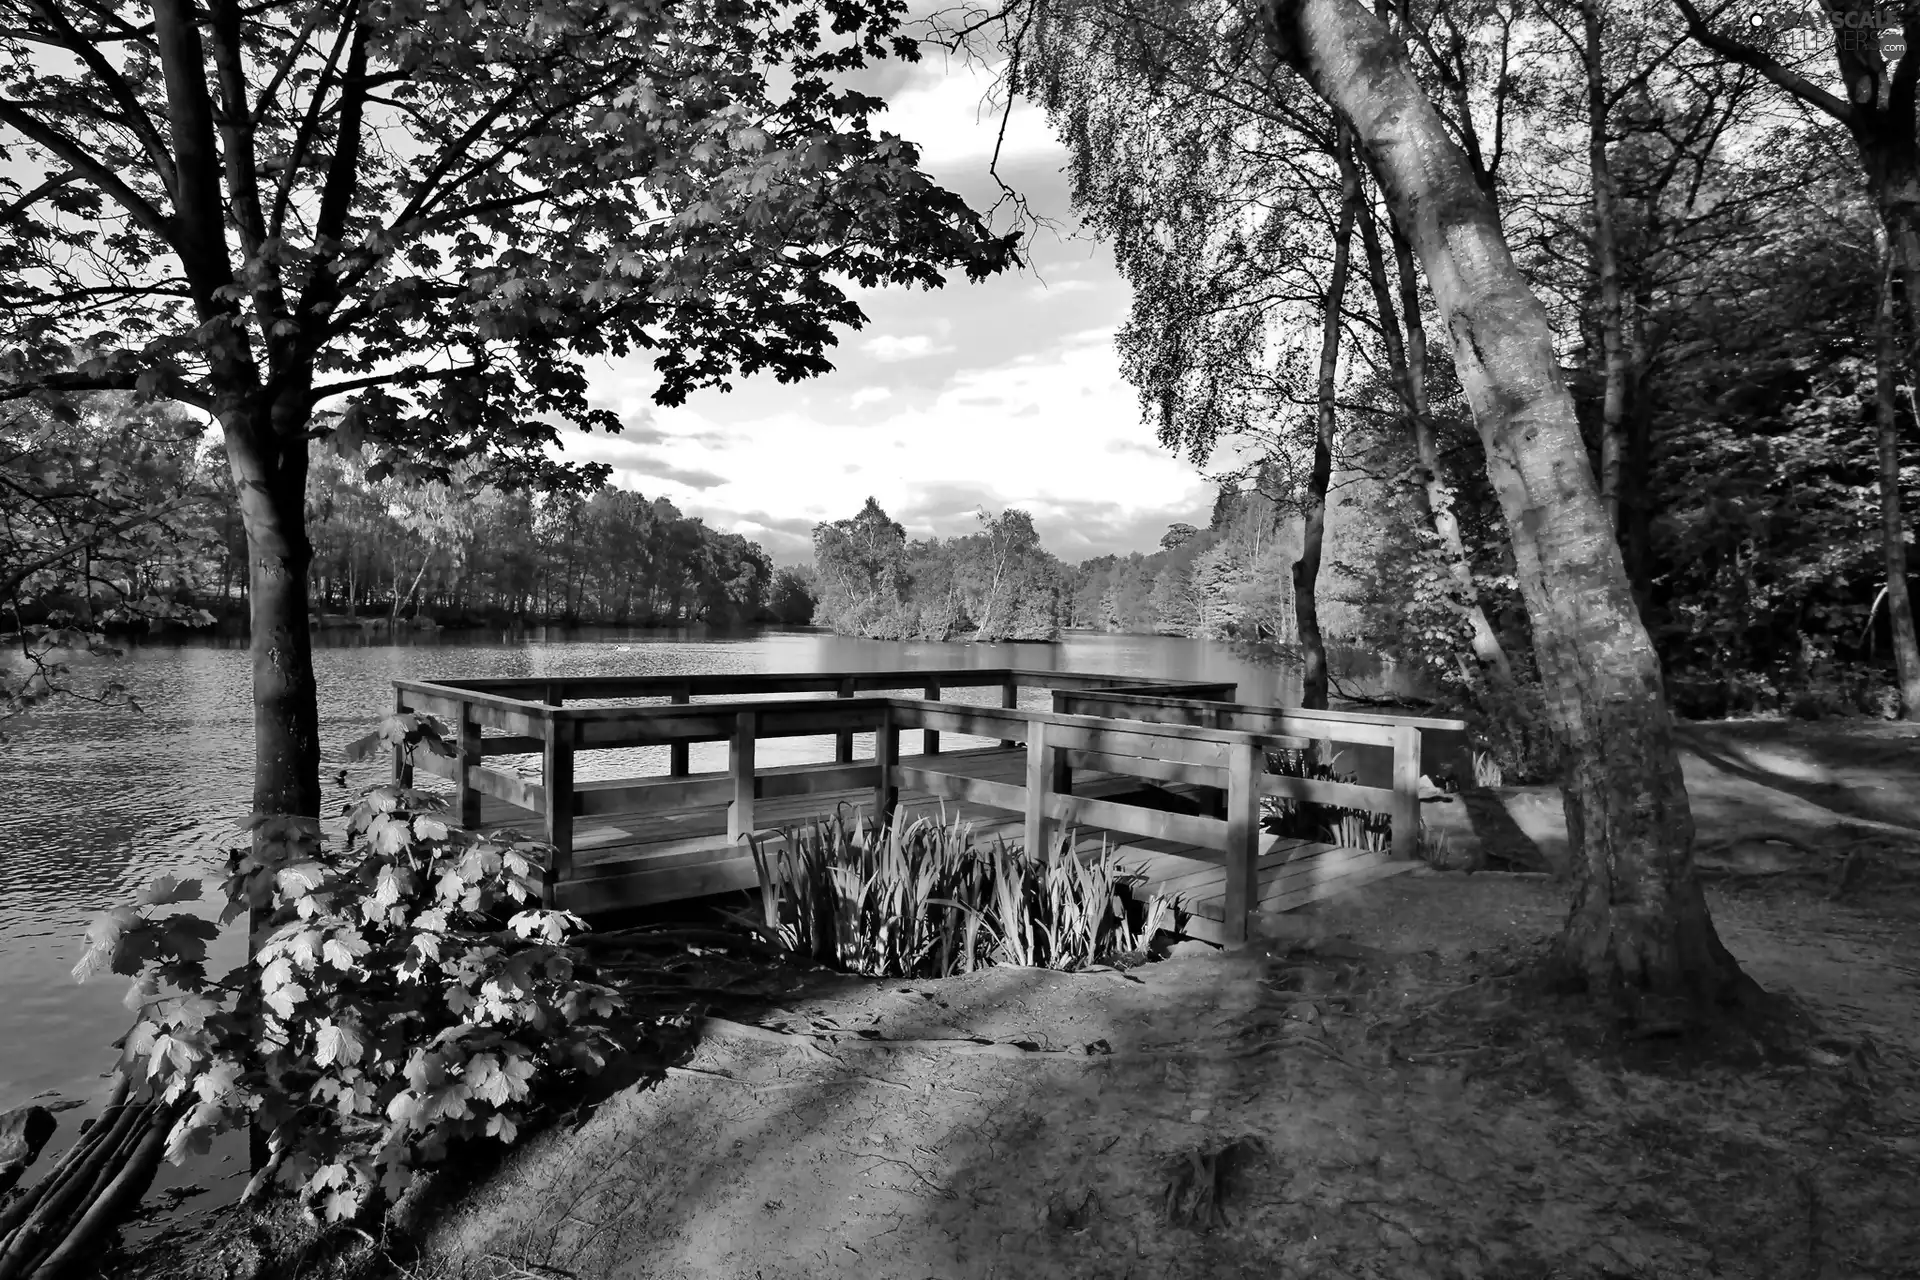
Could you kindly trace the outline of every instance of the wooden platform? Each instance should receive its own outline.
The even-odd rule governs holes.
[[[715,805],[676,811],[580,817],[574,826],[574,876],[559,889],[558,905],[582,914],[757,888],[757,873],[747,845],[729,843],[727,806]],[[1223,935],[1225,874],[1220,853],[1188,844],[1084,826],[1072,829],[1078,855],[1095,856],[1104,845],[1118,851],[1123,863],[1147,876],[1141,892],[1179,898],[1191,935],[1218,942]],[[1387,853],[1285,839],[1262,833],[1258,869],[1258,912],[1283,912],[1412,868],[1413,863],[1389,861]],[[758,800],[754,816],[764,844],[778,841],[777,830],[841,812],[871,813],[872,787]],[[1022,812],[902,790],[899,801],[909,819],[966,820],[987,841],[998,835],[1017,845],[1024,837]],[[900,757],[900,765],[1019,786],[1027,774],[1024,748],[995,748]],[[1139,794],[1142,784],[1138,777],[1085,771],[1074,774],[1073,795],[1106,800]],[[511,827],[538,838],[542,816],[489,795],[482,802],[483,827]],[[837,765],[826,763],[760,770],[761,778],[832,769]],[[688,783],[724,781],[728,773],[689,774]],[[601,783],[577,782],[576,791],[590,791]],[[1178,794],[1193,790],[1173,783],[1164,789]]]
[[[1069,831],[1077,854],[1109,845],[1146,878],[1146,889],[1179,898],[1190,933],[1242,941],[1258,913],[1284,911],[1411,866],[1419,830],[1419,783],[1425,755],[1466,730],[1459,721],[1237,704],[1233,684],[1052,670],[970,668],[394,682],[399,738],[409,740],[421,715],[441,724],[436,751],[395,745],[394,777],[409,786],[416,766],[454,783],[454,812],[464,827],[515,826],[547,846],[546,901],[583,912],[687,899],[757,886],[748,836],[763,839],[842,809],[971,821],[977,835],[1048,851]],[[1269,799],[1384,816],[1391,852],[1279,840],[1262,830],[1262,806]],[[578,756],[630,748],[660,748],[667,773],[594,780],[579,777]],[[800,739],[833,745],[831,761],[761,767],[761,746]],[[1303,760],[1330,761],[1335,743],[1375,754],[1375,778],[1300,769]],[[726,743],[726,771],[692,774],[691,746]],[[1198,803],[1140,803],[1154,792]]]

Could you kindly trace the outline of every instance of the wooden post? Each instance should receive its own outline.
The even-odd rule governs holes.
[[[1046,745],[1046,723],[1041,721],[1029,722],[1026,748],[1025,817],[1025,838],[1028,854],[1035,859],[1045,859],[1049,857],[1048,826],[1046,804],[1051,779],[1054,774],[1054,749]]]
[[[572,719],[551,712],[547,715],[543,778],[546,842],[553,847],[545,888],[545,905],[550,908],[556,906],[557,888],[571,878],[573,846],[574,808],[574,755],[577,727]]]
[[[875,734],[875,823],[877,829],[884,830],[890,820],[898,799],[895,772],[899,756],[899,730],[895,727],[891,707],[882,710],[881,722]]]
[[[835,759],[836,763],[850,763],[854,758],[854,734],[850,729],[836,733],[836,744]],[[837,695],[839,699],[848,699],[853,697],[855,693],[854,680],[842,679]]]
[[[748,710],[736,713],[736,724],[729,751],[729,770],[734,794],[728,811],[728,840],[737,845],[743,836],[754,831],[756,713]]]
[[[1051,788],[1054,794],[1073,795],[1073,769],[1065,752],[1049,751],[1047,755],[1051,765]],[[1072,694],[1056,691],[1053,695],[1053,709],[1056,714],[1078,714],[1064,709],[1070,703]]]
[[[456,802],[459,825],[474,831],[481,825],[482,795],[470,782],[469,771],[483,764],[482,745],[482,727],[473,717],[471,704],[463,699],[459,704],[459,720],[456,729]]]
[[[544,683],[543,698],[544,703],[550,706],[559,707],[563,705],[564,681],[549,680]]]
[[[1410,860],[1416,857],[1421,819],[1419,789],[1421,750],[1421,730],[1417,725],[1403,724],[1394,727],[1392,778],[1394,795],[1391,819],[1391,857],[1395,860]]]
[[[1249,914],[1258,904],[1257,870],[1260,832],[1260,802],[1259,779],[1264,764],[1259,747],[1242,743],[1234,746],[1229,759],[1229,777],[1222,934],[1228,944],[1247,941]]]
[[[923,729],[923,750],[926,755],[932,756],[940,754],[940,736],[938,731],[931,729]],[[924,695],[928,701],[939,701],[941,694],[941,686],[936,683],[930,683],[925,686]]]
[[[1006,709],[1017,709],[1019,704],[1019,685],[1011,679],[1001,686],[1001,708]],[[1002,749],[1010,749],[1018,745],[1013,739],[1002,739],[999,744]]]
[[[413,784],[413,769],[409,749],[397,744],[392,751],[391,772],[393,784],[402,788],[411,788]],[[406,714],[409,710],[404,691],[395,689],[394,715]]]
[[[670,758],[669,769],[669,777],[686,777],[690,771],[690,744],[683,741],[671,743],[669,747]],[[686,692],[672,694],[671,705],[690,705],[690,694]]]

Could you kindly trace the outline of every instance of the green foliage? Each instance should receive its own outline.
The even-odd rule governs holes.
[[[569,939],[584,927],[576,917],[535,905],[543,849],[506,835],[484,836],[448,825],[440,797],[391,785],[369,788],[349,810],[346,847],[333,851],[311,819],[256,817],[252,849],[231,853],[222,922],[262,915],[250,964],[215,979],[206,972],[207,946],[220,927],[200,915],[151,911],[201,897],[200,882],[161,878],[139,900],[96,921],[75,978],[106,970],[134,977],[127,1001],[137,1020],[122,1043],[123,1068],[149,1080],[166,1099],[194,1099],[168,1139],[170,1160],[205,1151],[214,1135],[256,1124],[267,1130],[278,1178],[329,1220],[350,1218],[392,1201],[422,1166],[439,1160],[459,1141],[486,1138],[510,1143],[539,1108],[540,1089],[601,1067],[613,1045],[605,1022],[621,1005],[615,992],[585,978]],[[438,725],[408,715],[383,722],[377,741],[412,748],[439,741]]]
[[[1797,691],[1819,684],[1838,690],[1835,659],[1866,657],[1867,616],[1883,576],[1873,434],[1873,369],[1863,357],[1826,361],[1789,357],[1770,365],[1748,366],[1737,373],[1742,382],[1769,390],[1737,418],[1709,415],[1673,424],[1671,452],[1663,452],[1660,474],[1669,496],[1655,542],[1672,568],[1661,585],[1661,639],[1685,705],[1717,713],[1786,709]],[[1907,465],[1908,484],[1920,492],[1920,465]],[[1859,692],[1871,698],[1871,680]]]
[[[889,639],[1045,640],[1055,638],[1068,610],[1067,570],[1040,545],[1030,514],[1011,508],[995,515],[980,511],[981,532],[959,537],[908,542],[903,529],[871,499],[854,519],[819,524],[814,530],[815,572],[819,590],[817,620],[840,634]]]
[[[811,566],[781,567],[776,573],[767,606],[775,621],[789,625],[803,625],[813,621],[817,603],[817,577]]]
[[[615,414],[588,404],[583,359],[652,351],[661,403],[764,369],[787,381],[826,371],[834,327],[865,320],[839,282],[939,285],[949,268],[983,276],[1011,261],[1011,241],[990,236],[963,202],[925,177],[914,146],[869,125],[881,102],[840,83],[871,63],[918,57],[894,3],[613,6],[561,0],[510,10],[409,3],[366,8],[279,0],[182,30],[192,10],[106,3],[56,23],[23,14],[0,34],[0,54],[13,78],[0,123],[13,164],[0,182],[9,231],[0,254],[7,378],[54,393],[114,387],[201,403],[301,371],[302,401],[349,396],[347,411],[317,429],[348,455],[366,449],[377,474],[430,479],[458,458],[487,452],[502,470],[548,474],[559,424],[618,429]],[[215,126],[241,105],[246,120],[216,137]],[[270,430],[308,428],[275,414]],[[94,290],[103,269],[116,287]]]
[[[1250,487],[1223,483],[1209,527],[1201,530],[1176,523],[1161,540],[1163,549],[1150,555],[1108,556],[1087,560],[1071,571],[1070,616],[1073,625],[1111,631],[1184,635],[1198,638],[1287,643],[1295,638],[1296,617],[1291,570],[1300,550],[1297,521],[1289,522],[1283,505],[1261,491],[1257,476]]]
[[[1133,927],[1128,896],[1142,878],[1120,867],[1107,848],[1090,861],[1069,855],[1069,837],[1061,836],[1051,857],[1037,858],[996,838],[991,846],[980,844],[968,822],[908,821],[898,812],[890,826],[878,830],[869,818],[836,816],[785,831],[771,851],[753,838],[765,929],[793,952],[849,971],[877,976],[944,977],[995,962],[1075,970],[1112,954],[1140,950],[1150,942],[1173,907],[1156,895],[1146,903],[1140,927]]]
[[[106,640],[105,629],[169,624],[200,627],[212,619],[195,605],[190,593],[210,540],[207,516],[217,480],[196,450],[201,428],[181,415],[137,406],[125,395],[97,397],[86,412],[53,413],[33,406],[0,404],[0,611],[0,742],[6,741],[7,726],[31,711],[66,698],[140,709],[119,677],[82,677],[79,667],[120,655]]]

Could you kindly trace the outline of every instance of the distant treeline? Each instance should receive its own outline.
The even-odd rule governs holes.
[[[841,634],[898,639],[1047,640],[1066,628],[1287,642],[1293,638],[1292,564],[1298,555],[1299,536],[1278,505],[1256,492],[1222,493],[1208,529],[1174,524],[1154,554],[1106,555],[1070,567],[1040,546],[1030,514],[1018,509],[982,515],[979,533],[912,541],[872,498],[856,517],[815,526],[813,571],[801,585],[817,599],[812,620]]]
[[[580,494],[530,494],[452,481],[417,485],[371,479],[362,467],[316,448],[307,481],[306,515],[312,550],[308,598],[315,613],[441,622],[539,620],[640,625],[804,620],[810,607],[794,573],[777,574],[767,553],[753,540],[709,528],[663,499],[611,487]],[[24,405],[11,405],[0,419],[0,600],[15,622],[69,619],[115,629],[166,619],[244,618],[247,588],[245,529],[222,447],[206,436],[203,420],[174,408],[135,405],[129,396],[100,396],[82,413],[58,417]]]

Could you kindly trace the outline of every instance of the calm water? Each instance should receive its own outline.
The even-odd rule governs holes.
[[[102,1093],[114,1041],[128,1026],[124,979],[108,976],[77,986],[69,975],[90,917],[129,898],[160,873],[205,875],[212,894],[225,849],[239,843],[234,824],[249,811],[251,750],[248,655],[243,648],[206,646],[135,648],[113,665],[144,707],[140,715],[73,706],[34,716],[0,752],[0,1014],[0,1111],[47,1092],[91,1102]],[[715,636],[692,632],[595,632],[590,635],[457,636],[394,644],[353,642],[315,652],[327,774],[342,766],[344,744],[370,729],[389,705],[395,678],[522,677],[1013,666],[1239,682],[1243,702],[1290,701],[1286,671],[1229,646],[1160,637],[1071,635],[1064,644],[987,646],[866,642],[800,629]],[[609,756],[641,753],[598,753],[582,758],[582,772],[642,772]],[[694,768],[724,768],[724,743],[694,747]],[[767,764],[807,751],[807,743],[769,744]],[[369,762],[350,771],[350,786],[375,780],[381,765]],[[216,971],[240,959],[237,937],[215,959]],[[953,696],[997,702],[991,689]]]

